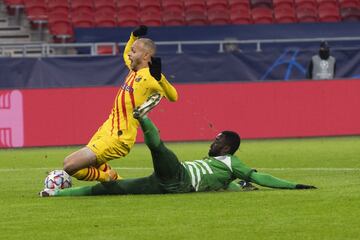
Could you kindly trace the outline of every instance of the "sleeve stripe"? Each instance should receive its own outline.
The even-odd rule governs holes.
[[[195,178],[193,186],[194,187],[196,191],[198,191],[201,179],[201,177],[200,170],[198,166],[192,162],[185,162],[185,163],[189,168],[189,170],[192,169],[195,169],[196,174],[196,178],[194,172],[191,173],[192,177],[194,177]],[[190,170],[192,171],[194,170]]]
[[[206,162],[202,160],[196,160],[195,162],[202,164],[206,169],[207,170],[209,174],[213,174],[213,171],[212,170]]]

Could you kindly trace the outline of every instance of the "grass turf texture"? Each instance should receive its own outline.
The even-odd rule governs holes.
[[[41,188],[47,171],[62,168],[62,158],[79,147],[0,150],[0,239],[115,239],[274,239],[278,240],[285,239],[359,239],[360,231],[359,223],[360,185],[360,137],[343,137],[341,138],[329,138],[243,141],[241,149],[237,154],[248,165],[278,177],[301,183],[317,185],[318,190],[276,190],[263,188],[259,191],[234,193],[220,192],[164,195],[112,196],[86,197],[41,198],[36,195]],[[149,152],[144,144],[137,144],[128,157],[111,163],[123,177],[135,177],[148,175],[152,172]],[[209,143],[172,143],[167,145],[176,152],[181,159],[188,160],[199,159],[208,152]],[[93,184],[73,180],[75,186]]]

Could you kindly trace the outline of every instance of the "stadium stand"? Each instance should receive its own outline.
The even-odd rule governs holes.
[[[185,10],[188,11],[192,12],[193,11],[206,12],[206,4],[205,0],[186,0],[188,1],[184,1]]]
[[[94,10],[94,6],[93,1],[85,0],[71,0],[71,10],[74,11],[92,11]]]
[[[149,12],[160,13],[162,9],[160,0],[143,0],[139,1],[139,7],[141,12]]]
[[[133,10],[128,10],[130,9],[128,8],[125,9],[129,9],[125,11],[123,10],[118,10],[117,19],[117,26],[122,27],[127,27],[136,26],[140,24],[140,21],[139,16],[137,11],[133,12]]]
[[[296,8],[300,8],[303,9],[301,8],[316,9],[317,7],[317,1],[315,0],[294,0],[296,7]]]
[[[192,10],[197,8],[191,8],[186,11],[185,12],[185,20],[187,25],[207,25],[208,23],[207,15],[206,17],[201,10]]]
[[[94,5],[95,11],[105,10],[110,11],[114,11],[115,13],[117,6],[116,8],[116,4],[114,0],[96,0],[95,2],[94,0]]]
[[[48,0],[47,5],[48,3],[48,11],[51,12],[59,11],[60,12],[69,12],[70,10],[70,5],[68,1],[60,0]]]
[[[317,22],[318,20],[317,10],[316,5],[314,5],[305,3],[303,4],[297,5],[296,10],[296,11],[298,22],[303,22],[301,23],[308,22]]]
[[[273,4],[272,0],[250,0],[251,9],[252,8],[259,8],[259,7],[272,9],[273,8]]]
[[[251,12],[250,14],[250,9],[247,7],[241,8],[244,6],[242,5],[238,5],[238,9],[236,11],[231,9],[230,14],[231,23],[234,24],[250,24],[252,23]]]
[[[46,26],[47,22],[48,14],[47,4],[45,0],[34,0],[30,1],[26,1],[25,4],[25,13],[33,29],[38,29],[39,33],[42,34],[42,29]]]
[[[285,4],[284,5],[280,4],[281,5],[277,5],[274,10],[274,18],[276,23],[296,23],[297,21],[296,15],[293,6]]]
[[[339,6],[339,4],[337,0],[317,0],[318,6],[321,7],[333,7],[338,8]]]
[[[94,14],[91,12],[87,12],[82,11],[78,12],[73,12],[71,13],[71,17],[72,23],[74,28],[82,27],[83,28],[95,27]]]
[[[208,19],[210,24],[213,25],[223,25],[230,24],[229,10],[228,9],[214,8],[213,8],[208,10]]]
[[[54,42],[58,43],[62,43],[71,42],[73,39],[74,34],[71,20],[69,14],[61,12],[53,12],[48,15],[49,30],[50,34],[52,34]]]
[[[339,22],[341,19],[339,11],[339,8],[333,5],[329,5],[331,4],[327,5],[319,5],[318,11],[319,21],[322,22]]]
[[[238,10],[239,9],[249,9],[250,7],[250,5],[249,0],[229,0],[229,8],[234,11]]]
[[[268,24],[273,23],[273,11],[271,8],[265,7],[262,4],[262,7],[257,7],[252,9],[251,11],[253,22],[256,23]]]
[[[208,11],[208,12],[215,11],[224,11],[229,10],[228,1],[226,0],[207,0],[206,3]]]
[[[294,1],[292,0],[273,0],[273,4],[275,9],[278,8],[276,9],[285,8],[294,8]]]
[[[169,11],[176,12],[183,12],[184,8],[184,4],[183,1],[173,0],[162,0],[162,8],[164,13],[165,13]]]
[[[95,13],[95,19],[94,17],[96,27],[116,27],[117,25],[116,17],[116,13],[114,9],[98,9]]]
[[[4,0],[9,15],[14,16],[16,25],[21,25],[23,15],[25,16],[33,30],[41,36],[48,30],[51,34],[58,33],[59,25],[58,21],[50,20],[56,12],[69,15],[62,23],[68,30],[64,30],[67,34],[59,36],[54,36],[54,39],[66,39],[65,43],[75,38],[64,37],[74,32],[74,28],[85,27],[133,27],[139,24],[146,24],[150,26],[180,26],[252,24],[287,23],[322,22],[360,21],[360,0],[354,0],[185,0],[91,0]]]
[[[118,0],[117,2],[118,10],[120,10],[126,12],[138,12],[139,10],[139,2],[137,0],[131,1]]]
[[[162,17],[160,12],[156,12],[159,11],[154,9],[156,8],[154,8],[150,11],[146,11],[141,12],[140,16],[140,20],[142,24],[149,26],[162,26]]]
[[[175,7],[174,10],[164,11],[162,15],[162,20],[164,25],[167,26],[180,26],[185,25],[185,21],[184,19],[183,12],[176,9]]]

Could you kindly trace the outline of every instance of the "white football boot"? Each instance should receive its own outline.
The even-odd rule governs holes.
[[[39,192],[39,194],[40,197],[47,197],[54,196],[55,194],[55,190],[53,189],[45,189]]]
[[[135,108],[133,112],[133,117],[136,119],[142,118],[144,116],[152,109],[159,104],[162,97],[161,96],[159,93],[156,93],[148,97],[147,101],[145,102],[141,105]]]

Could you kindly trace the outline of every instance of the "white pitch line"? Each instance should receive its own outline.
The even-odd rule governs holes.
[[[360,168],[256,168],[257,170],[266,171],[360,171]],[[10,172],[29,171],[50,171],[54,169],[48,168],[43,167],[41,168],[0,168],[0,172]],[[114,169],[121,170],[129,170],[133,171],[148,170],[153,170],[153,168],[147,167],[114,167]]]

